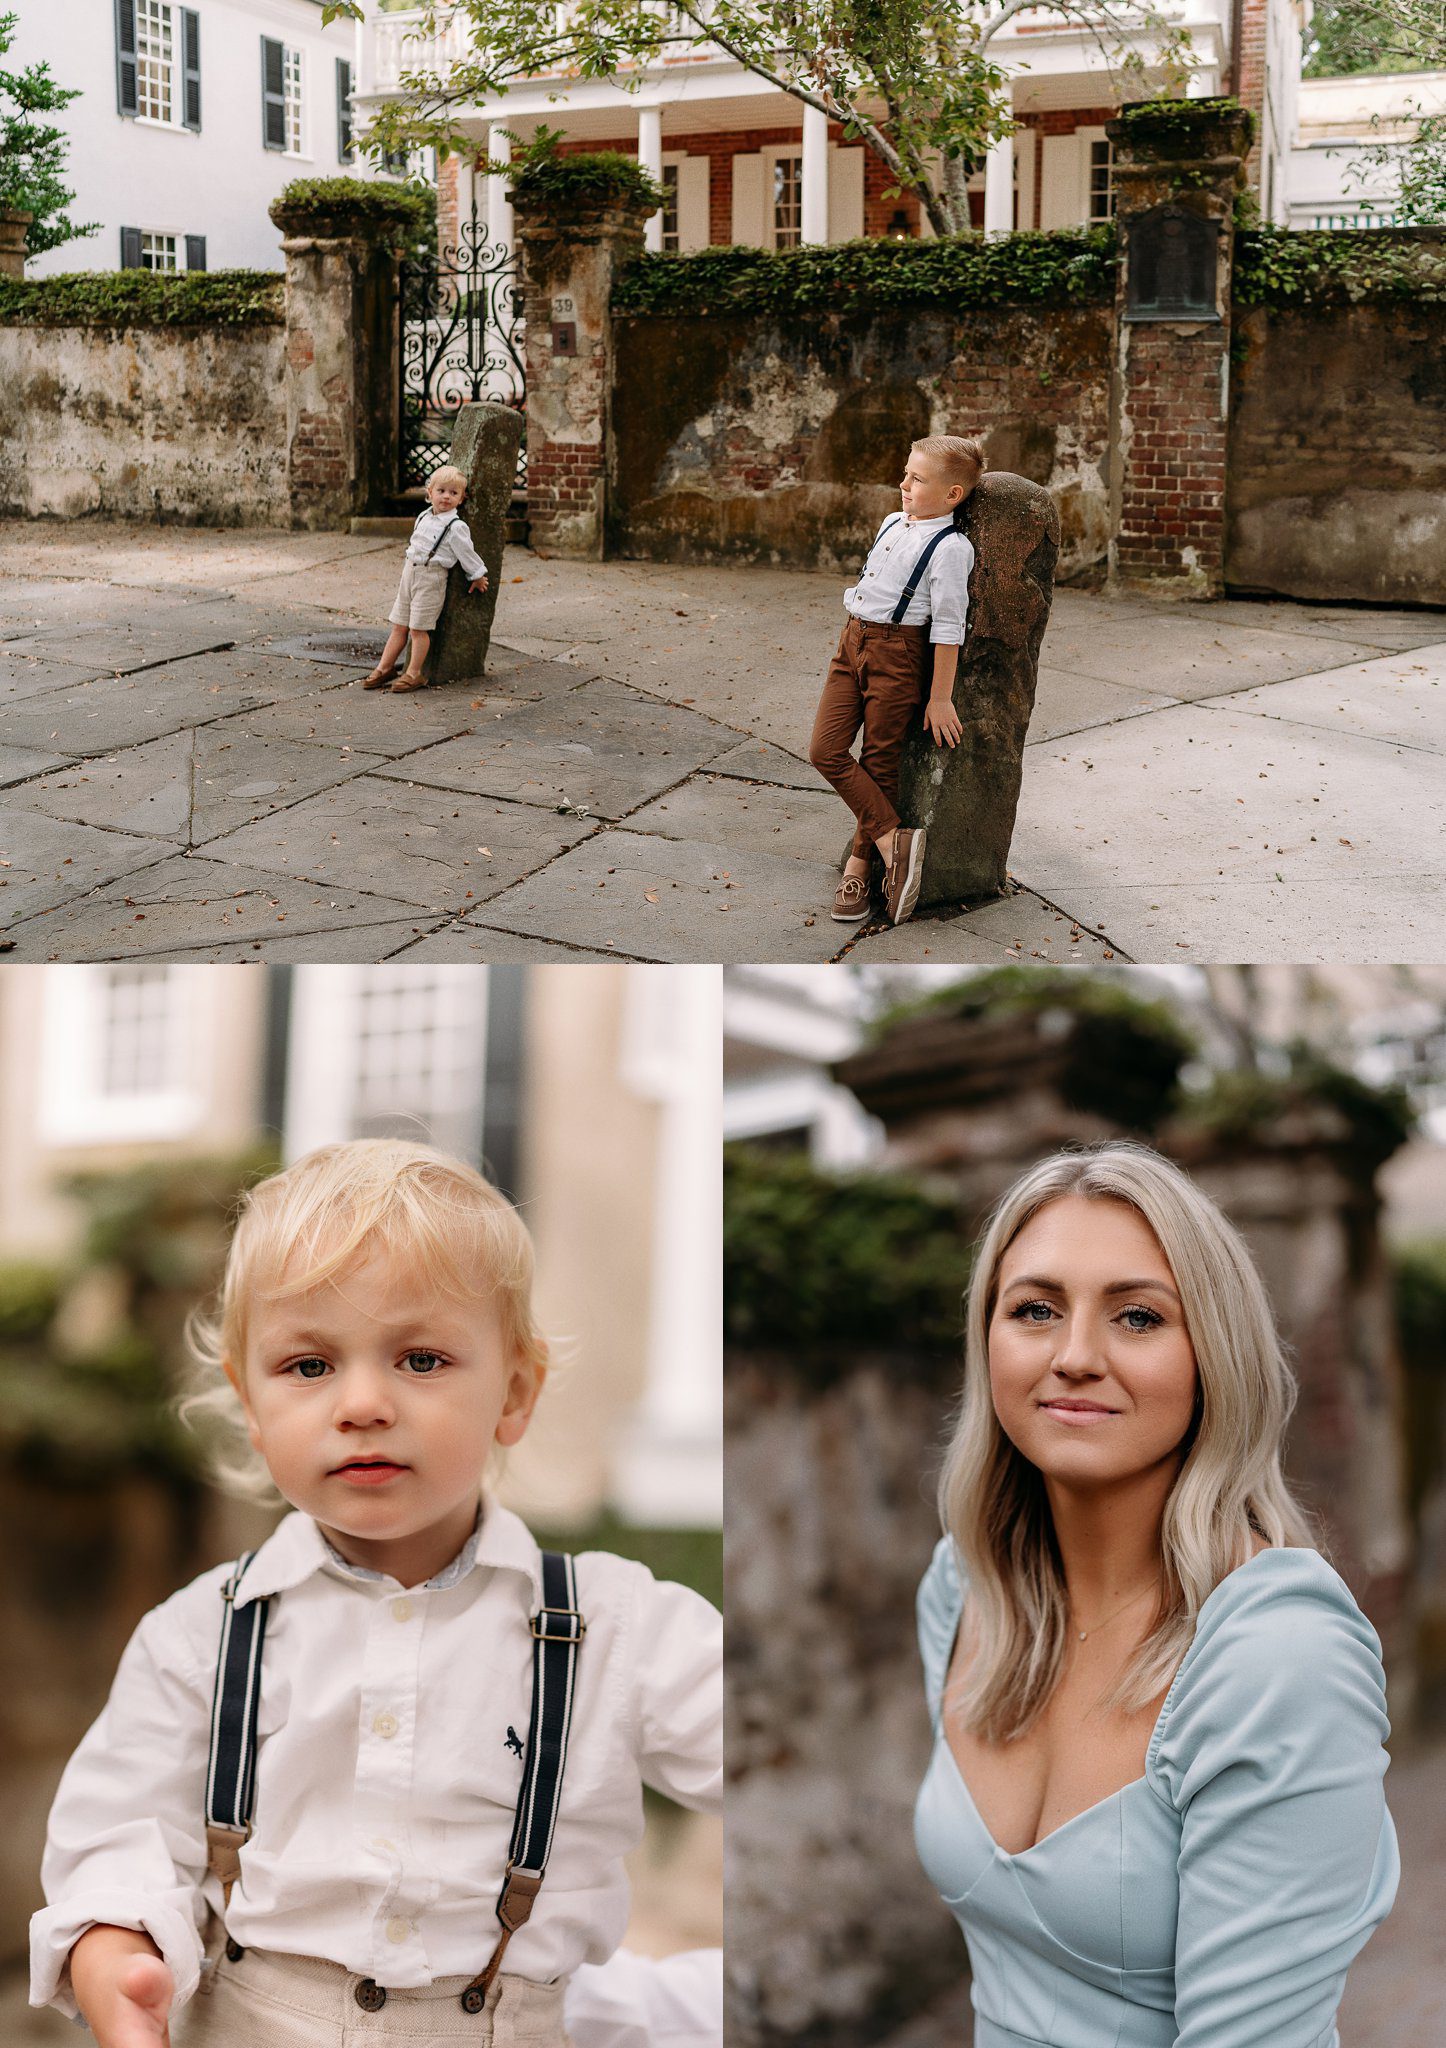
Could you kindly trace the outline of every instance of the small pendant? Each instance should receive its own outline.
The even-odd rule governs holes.
[[[1087,1632],[1085,1631],[1080,1631],[1078,1639],[1082,1641],[1086,1640]]]

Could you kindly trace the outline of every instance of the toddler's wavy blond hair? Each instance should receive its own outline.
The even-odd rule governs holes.
[[[532,1300],[534,1257],[530,1235],[511,1203],[476,1170],[426,1145],[400,1139],[366,1139],[326,1145],[252,1187],[241,1199],[221,1283],[213,1301],[191,1314],[185,1335],[197,1369],[197,1386],[177,1404],[182,1421],[204,1431],[213,1475],[226,1490],[250,1499],[280,1499],[261,1458],[250,1447],[240,1401],[224,1372],[227,1361],[243,1372],[250,1312],[260,1298],[285,1298],[335,1280],[372,1255],[396,1258],[451,1300],[487,1302],[498,1310],[503,1339],[515,1357],[537,1379],[547,1371],[550,1345],[536,1322]]]

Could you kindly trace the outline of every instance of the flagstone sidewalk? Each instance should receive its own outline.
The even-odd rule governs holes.
[[[840,619],[840,577],[768,568],[562,563],[508,550],[488,677],[399,699],[354,687],[378,648],[402,552],[398,539],[83,524],[0,524],[0,609],[0,944],[12,960],[832,960],[992,961],[1007,958],[1421,961],[1446,952],[1446,614],[1242,601],[1181,607],[1060,591],[1045,644],[1006,898],[860,934],[827,917],[847,815],[802,756],[819,681]]]

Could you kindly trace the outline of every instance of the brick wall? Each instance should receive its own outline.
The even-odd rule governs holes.
[[[677,560],[752,559],[833,568],[853,566],[885,513],[897,506],[897,480],[911,440],[936,432],[982,433],[991,467],[1012,470],[1050,488],[1063,524],[1060,576],[1086,579],[1102,568],[1108,544],[1107,445],[1112,312],[1108,307],[977,311],[961,317],[940,309],[807,319],[625,316],[617,318],[608,541],[611,552]]]
[[[1246,157],[1246,177],[1251,186],[1259,191],[1263,158],[1262,144],[1265,128],[1265,104],[1267,73],[1267,22],[1268,0],[1241,0],[1239,48],[1236,57],[1236,97],[1256,118],[1256,142]]]
[[[1116,547],[1117,572],[1126,580],[1179,577],[1218,591],[1223,573],[1223,530],[1220,512],[1225,486],[1226,428],[1222,383],[1223,351],[1219,328],[1144,324],[1124,328],[1124,346],[1128,352],[1128,389],[1121,429],[1122,489]]]

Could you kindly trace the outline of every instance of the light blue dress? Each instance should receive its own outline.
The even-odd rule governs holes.
[[[942,1730],[939,1703],[963,1602],[952,1543],[942,1540],[919,1590],[918,1621],[935,1749],[915,1807],[919,1858],[966,1934],[972,1967],[976,2048],[1337,2048],[1335,2017],[1348,1966],[1393,1903],[1400,1866],[1382,1786],[1388,1725],[1378,1639],[1341,1579],[1313,1549],[1266,1549],[1228,1576],[1209,1596],[1161,1710],[1140,1777],[1017,1855],[1000,1850],[982,1824]]]

